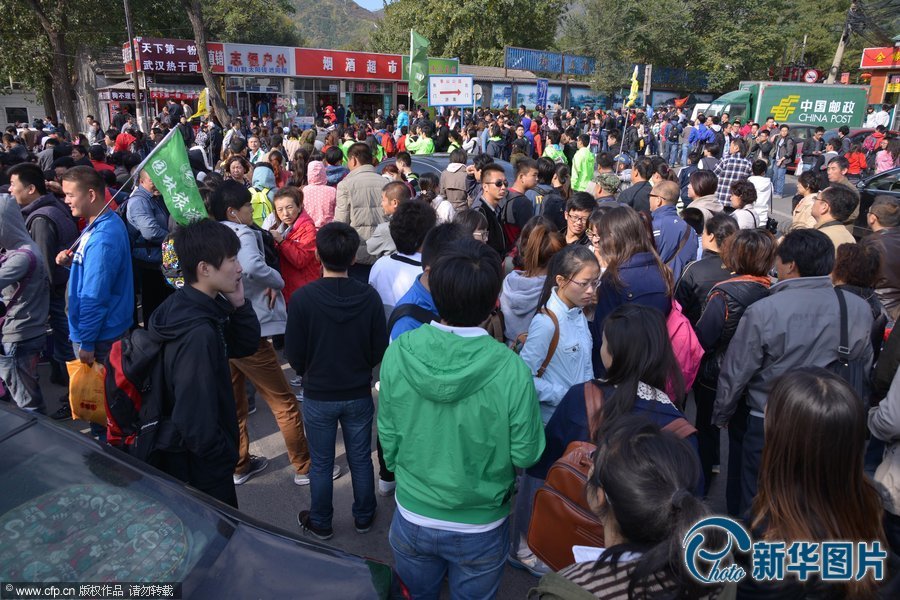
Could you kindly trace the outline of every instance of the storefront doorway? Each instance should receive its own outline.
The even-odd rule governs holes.
[[[384,101],[382,94],[353,93],[353,111],[359,118],[374,119],[379,109],[383,109]]]

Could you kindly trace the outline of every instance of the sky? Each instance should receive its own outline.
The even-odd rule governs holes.
[[[382,9],[384,4],[383,0],[355,0],[356,3],[365,8],[372,11]]]

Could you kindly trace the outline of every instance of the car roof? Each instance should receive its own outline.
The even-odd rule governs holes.
[[[450,162],[449,153],[437,153],[429,155],[411,155],[412,163],[411,167],[413,172],[419,175],[426,173],[432,173],[438,176],[446,169]],[[498,159],[494,159],[495,163],[503,167],[505,173],[509,181],[513,181],[515,177],[515,171],[511,163]],[[376,168],[376,172],[382,173],[385,166],[396,163],[396,158],[385,158]],[[472,164],[474,156],[470,154],[466,164]]]
[[[30,582],[33,571],[46,581],[158,581],[181,581],[183,597],[191,597],[203,589],[203,597],[292,597],[302,588],[304,597],[393,597],[396,581],[390,566],[313,542],[260,522],[111,447],[98,445],[85,435],[58,426],[48,419],[0,402],[0,522],[0,563],[7,578]],[[246,576],[277,571],[278,577]]]

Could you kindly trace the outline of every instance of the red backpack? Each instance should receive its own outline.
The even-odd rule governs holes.
[[[384,150],[387,157],[394,157],[397,152],[397,146],[392,135],[389,133],[385,133],[382,137],[381,144]]]
[[[164,344],[151,332],[141,329],[136,329],[114,343],[105,364],[106,372],[104,384],[107,419],[107,439],[108,443],[146,462],[154,450],[178,447],[179,435],[164,410],[166,390],[163,374],[163,356]]]

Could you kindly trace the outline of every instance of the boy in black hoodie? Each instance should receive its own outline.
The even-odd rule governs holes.
[[[163,342],[163,379],[166,385],[165,414],[170,414],[179,441],[175,446],[155,450],[148,461],[161,470],[228,504],[238,507],[232,475],[238,460],[238,424],[228,359],[247,357],[257,352],[260,335],[260,324],[249,301],[245,301],[240,264],[237,260],[240,243],[235,233],[215,221],[202,221],[176,230],[173,241],[186,286],[165,300],[151,316],[149,330]]]
[[[347,271],[354,261],[359,244],[359,235],[346,223],[332,222],[322,227],[316,235],[316,254],[323,267],[323,278],[300,288],[289,302],[284,353],[292,368],[303,378],[304,388],[303,416],[312,465],[309,472],[311,500],[310,510],[299,512],[298,520],[302,529],[323,540],[332,538],[332,473],[335,455],[335,440],[338,421],[341,425],[354,493],[352,511],[357,532],[364,533],[370,530],[375,517],[376,505],[371,447],[374,406],[371,394],[372,371],[381,361],[388,344],[385,315],[381,299],[375,289],[363,282],[348,278]]]

